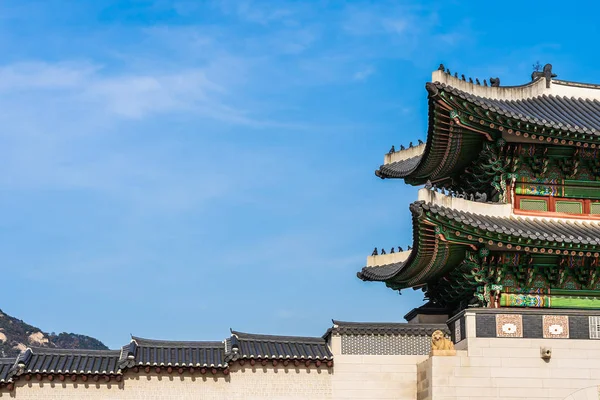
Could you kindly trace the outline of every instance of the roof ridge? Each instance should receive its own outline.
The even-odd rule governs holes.
[[[119,355],[121,350],[103,349],[73,349],[59,348],[37,347],[32,347],[28,347],[31,351],[33,355],[46,354],[67,354],[71,353],[76,354],[114,354]]]
[[[238,339],[245,340],[260,340],[279,339],[279,341],[312,342],[323,343],[323,337],[309,336],[300,336],[278,335],[254,334],[232,330],[232,335],[235,335]]]
[[[396,326],[401,327],[399,326],[417,327],[415,328],[421,327],[425,328],[446,325],[443,323],[420,323],[398,322],[363,322],[343,321],[333,320],[334,325],[358,326],[368,326],[366,325],[375,326],[379,325],[384,326]]]
[[[173,340],[149,339],[132,336],[132,339],[141,347],[145,346],[166,347],[172,347],[175,345],[181,345],[212,346],[223,346],[223,341],[195,341]]]

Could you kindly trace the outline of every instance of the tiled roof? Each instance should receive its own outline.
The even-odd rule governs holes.
[[[237,347],[237,359],[279,359],[283,360],[287,359],[296,360],[331,360],[333,356],[326,343],[325,339],[318,337],[307,337],[285,336],[263,335],[250,334],[236,331],[232,331],[232,336],[228,345],[233,353]]]
[[[582,245],[587,246],[587,250],[600,251],[600,223],[593,221],[517,216],[503,217],[482,215],[418,201],[409,206],[414,216],[418,216],[424,212],[428,212],[431,218],[435,218],[445,223],[451,223],[454,229],[469,231],[477,230],[478,234],[473,236],[476,238],[489,236],[498,241],[501,234],[503,242],[518,245],[529,242],[529,246],[552,247],[558,247],[562,251]],[[360,279],[367,281],[388,281],[396,276],[413,261],[412,255],[407,261],[385,265],[364,267],[357,275]]]
[[[136,347],[134,356],[136,365],[153,366],[179,366],[200,367],[227,368],[227,363],[225,360],[225,346],[223,342],[211,341],[171,341],[144,339],[137,337],[133,337]]]
[[[439,89],[450,93],[478,106],[495,113],[540,126],[588,134],[600,135],[600,102],[595,100],[549,95],[545,95],[519,100],[499,100],[476,96],[439,82],[433,82],[435,86]]]
[[[78,374],[117,374],[121,372],[118,366],[119,354],[119,350],[87,350],[36,348],[31,348],[21,353],[17,360],[17,364],[23,366],[22,373],[36,373],[59,374],[63,373]]]
[[[364,267],[361,271],[357,272],[357,277],[362,280],[367,281],[384,281],[393,277],[404,267],[408,260],[405,261],[389,264],[378,266],[368,266]]]
[[[401,178],[405,177],[409,175],[416,170],[420,163],[423,158],[423,154],[420,155],[400,161],[393,162],[388,164],[381,165],[379,169],[380,170],[376,170],[375,174],[380,177],[385,178]]]
[[[0,384],[10,382],[12,377],[11,370],[15,364],[15,358],[0,358]]]
[[[352,335],[400,335],[423,336],[430,336],[434,331],[439,330],[449,334],[448,328],[446,324],[428,324],[406,323],[382,323],[360,322],[348,322],[333,320],[334,326],[325,334]]]
[[[600,246],[600,224],[596,222],[590,222],[584,221],[512,216],[508,218],[487,216],[453,209],[422,202],[413,203],[412,208],[422,209],[467,226],[492,233],[509,235],[515,239],[520,238],[525,239],[540,240],[562,244],[578,244]]]

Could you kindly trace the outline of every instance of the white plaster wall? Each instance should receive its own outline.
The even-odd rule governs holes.
[[[384,164],[387,164],[412,158],[423,154],[425,149],[425,143],[410,147],[403,150],[398,150],[393,153],[388,153],[384,155]]]
[[[75,383],[69,381],[59,382],[18,381],[13,392],[0,391],[0,398],[14,398],[18,400],[36,400],[40,399],[59,400],[84,399],[145,400],[194,400],[198,399],[213,400],[291,399],[300,400],[309,399],[324,400],[332,399],[332,370],[327,368],[285,368],[263,367],[258,365],[254,367],[247,364],[243,367],[237,366],[232,369],[229,376],[218,375],[182,374],[163,374],[127,373],[121,383],[111,382],[110,384],[79,381]]]
[[[368,255],[366,265],[369,266],[376,266],[389,264],[406,261],[410,255],[411,251],[407,250],[408,251],[397,252],[383,255],[369,256]]]
[[[459,211],[468,212],[475,214],[498,217],[507,217],[511,216],[512,208],[510,204],[498,203],[481,203],[464,199],[448,196],[435,191],[423,188],[418,190],[418,200]]]
[[[330,344],[335,360],[332,378],[332,398],[337,400],[348,399],[384,399],[413,400],[417,398],[417,365],[426,360],[429,356],[419,355],[341,355],[341,338],[337,336],[332,336]]]

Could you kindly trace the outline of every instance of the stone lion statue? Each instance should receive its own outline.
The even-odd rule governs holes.
[[[433,331],[431,342],[431,350],[454,350],[454,344],[450,340],[446,338],[444,333],[440,330]]]

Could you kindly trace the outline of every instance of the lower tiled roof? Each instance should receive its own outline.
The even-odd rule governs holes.
[[[464,226],[485,231],[495,235],[500,234],[511,236],[513,241],[518,238],[526,240],[536,240],[564,245],[579,244],[595,246],[600,245],[600,223],[582,220],[566,220],[535,217],[524,217],[514,216],[509,218],[483,215],[457,210],[420,201],[412,204],[413,206],[440,216]]]
[[[0,358],[0,384],[7,383],[12,381],[12,377],[11,370],[15,364],[16,359],[14,358]]]
[[[121,372],[118,366],[120,351],[116,350],[88,350],[36,348],[31,348],[20,354],[17,363],[21,369],[20,373],[36,373],[59,374],[63,373],[76,374],[118,374]]]
[[[318,337],[307,337],[285,336],[263,335],[250,334],[236,331],[232,331],[232,336],[230,342],[231,351],[238,354],[238,359],[260,359],[323,360],[331,360],[333,356],[328,347],[325,339]]]
[[[326,337],[331,334],[344,335],[397,335],[420,336],[430,336],[435,330],[440,330],[448,334],[450,333],[446,324],[429,324],[407,323],[392,323],[358,322],[350,322],[333,320],[333,328],[329,329],[324,336]]]
[[[170,341],[145,339],[137,337],[133,337],[133,341],[136,345],[134,359],[136,365],[155,366],[179,366],[198,367],[227,368],[227,363],[225,360],[225,347],[224,342],[210,341]]]
[[[410,208],[413,215],[413,253],[417,248],[417,254],[420,250],[422,258],[435,255],[432,249],[421,249],[419,245],[419,236],[418,226],[426,226],[422,221],[426,220],[427,224],[445,226],[452,232],[459,232],[464,240],[469,240],[476,245],[480,239],[487,243],[494,243],[499,242],[518,251],[522,250],[527,251],[534,248],[551,249],[549,252],[567,254],[567,251],[588,252],[600,252],[600,223],[596,221],[520,216],[503,217],[499,216],[491,216],[463,211],[420,201],[411,204]],[[361,279],[367,281],[391,281],[405,272],[402,271],[413,268],[412,264],[416,258],[412,254],[406,261],[384,265],[363,267],[356,275]]]

